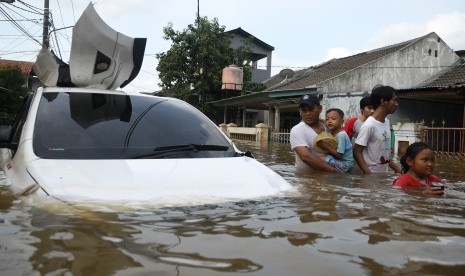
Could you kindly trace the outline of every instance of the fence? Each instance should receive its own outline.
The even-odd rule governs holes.
[[[421,132],[420,137],[421,141],[425,142],[432,148],[434,152],[441,155],[461,157],[465,157],[465,128],[456,128],[434,127],[421,127],[420,132]]]
[[[280,143],[284,143],[289,144],[290,142],[290,131],[285,129],[286,130],[282,130],[275,132],[271,132],[270,135],[270,141]]]
[[[404,133],[405,123],[403,127],[401,123],[399,128],[395,128],[394,134],[396,141],[400,139],[407,137],[407,146],[415,141],[410,141],[412,137],[418,139],[418,135],[414,134],[416,128],[418,127],[420,131],[419,140],[426,143],[438,154],[446,156],[465,157],[465,128],[428,127],[426,126],[415,126],[411,131],[411,135]],[[282,143],[290,143],[290,134],[289,130],[282,130],[269,133],[269,139],[256,137],[261,133],[261,135],[268,135],[268,131],[263,131],[269,127],[263,124],[259,124],[254,128],[246,128],[238,127],[231,125],[224,125],[223,131],[228,134],[228,136],[235,139],[255,141],[266,141]]]
[[[269,126],[265,124],[261,123],[258,124],[253,127],[237,127],[237,125],[231,123],[229,124],[223,124],[219,125],[220,129],[229,137],[233,139],[245,140],[261,142],[267,142],[269,137],[268,138],[269,132]]]

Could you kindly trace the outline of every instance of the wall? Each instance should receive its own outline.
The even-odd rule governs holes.
[[[370,91],[377,84],[390,85],[397,89],[404,88],[410,88],[428,79],[459,59],[458,55],[434,33],[433,33],[416,42],[388,56],[361,67],[322,83],[322,87],[318,91],[325,94],[359,91]],[[434,55],[437,49],[437,57]]]
[[[354,95],[346,96],[348,95],[333,96],[325,95],[320,103],[323,108],[320,118],[325,119],[326,111],[331,108],[337,108],[341,109],[344,113],[344,119],[346,120],[351,117],[360,116],[360,101],[362,97],[362,92],[359,92],[358,95]]]

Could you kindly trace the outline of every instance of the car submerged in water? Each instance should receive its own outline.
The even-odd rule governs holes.
[[[13,126],[2,126],[0,131],[1,163],[5,174],[11,183],[11,188],[19,195],[42,194],[65,200],[67,198],[82,198],[124,201],[195,197],[207,197],[229,199],[241,199],[273,195],[288,189],[290,185],[279,175],[251,157],[237,150],[233,143],[214,123],[198,110],[185,102],[177,99],[116,91],[76,88],[41,88],[26,98]]]
[[[240,200],[275,195],[292,187],[282,177],[247,154],[239,151],[228,137],[205,115],[187,103],[178,99],[118,91],[113,89],[128,84],[139,72],[145,48],[145,39],[133,39],[116,32],[103,22],[90,3],[74,27],[69,67],[48,50],[41,51],[33,67],[38,77],[45,85],[26,97],[13,125],[0,126],[0,164],[10,183],[11,188],[18,196],[41,195],[50,196],[64,201],[73,200],[146,201],[169,201],[205,199],[220,200]]]

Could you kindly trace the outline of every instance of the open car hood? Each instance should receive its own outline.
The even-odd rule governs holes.
[[[42,49],[33,65],[33,69],[40,81],[46,86],[63,86],[68,87],[77,86],[111,90],[120,87],[124,87],[136,77],[140,70],[142,63],[145,50],[146,38],[132,38],[125,35],[114,30],[105,23],[96,12],[92,3],[90,3],[73,28],[72,42],[69,65],[62,61],[52,52],[48,49]]]

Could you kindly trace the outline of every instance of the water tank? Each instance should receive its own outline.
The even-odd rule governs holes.
[[[222,90],[242,90],[243,86],[243,73],[242,68],[240,68],[234,65],[230,65],[230,66],[224,68],[222,72]]]

